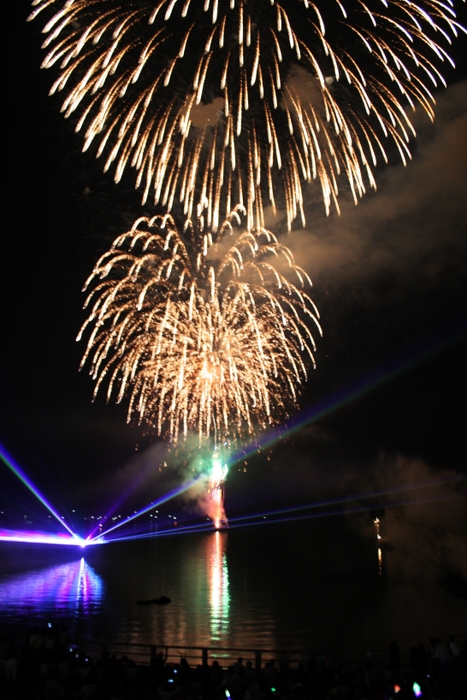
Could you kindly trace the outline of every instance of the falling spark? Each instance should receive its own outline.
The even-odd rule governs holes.
[[[78,336],[90,332],[82,363],[90,362],[96,395],[103,384],[107,384],[107,401],[113,396],[117,402],[128,399],[128,422],[134,417],[161,435],[168,434],[175,441],[190,430],[197,431],[200,441],[211,439],[216,445],[221,440],[235,438],[277,421],[296,405],[301,385],[306,380],[308,362],[314,363],[315,344],[310,328],[311,323],[321,333],[317,310],[306,290],[311,284],[308,275],[296,265],[290,251],[267,229],[244,230],[241,226],[241,208],[237,208],[214,235],[200,223],[186,223],[184,232],[180,233],[170,215],[139,218],[128,232],[119,237],[97,263],[85,286],[91,288],[85,307],[91,305],[91,311]]]
[[[230,211],[230,201],[245,204],[248,228],[264,226],[264,203],[285,208],[288,229],[297,216],[304,220],[305,183],[316,182],[327,212],[337,206],[338,181],[346,182],[356,202],[368,187],[376,187],[373,171],[380,159],[386,162],[394,147],[405,164],[410,157],[410,139],[415,133],[408,111],[420,106],[433,119],[435,102],[432,91],[445,83],[441,70],[443,63],[454,63],[446,50],[462,28],[457,21],[453,0],[354,0],[290,0],[286,3],[275,0],[167,0],[131,2],[108,0],[34,0],[30,20],[42,12],[46,16],[43,66],[59,72],[50,93],[65,93],[62,109],[66,117],[75,115],[76,131],[84,131],[84,149],[96,143],[98,156],[103,155],[106,169],[113,168],[117,182],[128,167],[136,169],[136,187],[142,189],[144,202],[150,197],[169,211],[180,201],[186,218],[194,218],[201,209],[214,232]]]

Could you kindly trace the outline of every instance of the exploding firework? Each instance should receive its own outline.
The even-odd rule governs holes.
[[[224,497],[225,481],[228,469],[227,465],[223,465],[219,454],[214,453],[212,461],[212,467],[209,482],[209,491],[211,500],[210,515],[216,529],[220,529],[221,525],[226,523],[226,518],[224,508]]]
[[[337,200],[340,173],[348,184],[356,201],[374,181],[373,171],[379,158],[387,160],[388,143],[396,146],[404,163],[409,156],[409,138],[416,132],[405,109],[420,105],[433,118],[433,89],[444,83],[440,68],[444,61],[451,61],[446,49],[460,28],[451,0],[422,0],[315,0],[254,0],[172,0],[121,2],[110,0],[35,0],[31,19],[44,10],[49,16],[44,27],[46,55],[42,66],[58,68],[59,75],[50,92],[66,92],[62,109],[66,116],[76,114],[76,129],[84,131],[85,148],[96,142],[98,155],[105,155],[105,169],[114,168],[117,182],[128,166],[137,170],[136,186],[142,188],[144,201],[150,196],[169,211],[181,202],[186,219],[203,214],[214,232],[236,202],[246,207],[248,228],[264,226],[263,206],[285,207],[288,228],[299,214],[304,221],[304,183],[317,181],[327,212]]]
[[[265,229],[242,230],[238,208],[221,226],[216,236],[188,224],[181,234],[170,215],[138,219],[130,231],[116,239],[111,249],[100,258],[84,288],[93,287],[85,304],[93,307],[79,335],[92,328],[82,363],[90,358],[96,394],[103,383],[108,383],[107,399],[114,395],[117,402],[129,397],[128,421],[135,417],[161,434],[168,433],[174,441],[189,430],[197,431],[201,440],[211,437],[214,441],[255,431],[255,427],[263,427],[287,414],[287,407],[296,404],[300,386],[307,376],[307,361],[313,362],[314,342],[310,327],[312,323],[321,333],[317,311],[306,289],[311,283],[307,274],[296,265],[290,251]]]

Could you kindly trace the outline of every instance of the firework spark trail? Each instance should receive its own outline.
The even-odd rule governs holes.
[[[443,62],[452,62],[446,50],[460,29],[452,0],[357,0],[348,3],[341,0],[290,0],[286,3],[275,0],[166,0],[125,3],[112,0],[35,0],[31,20],[43,11],[46,16],[44,48],[48,51],[42,65],[60,72],[50,92],[66,92],[62,108],[65,116],[77,115],[76,129],[84,131],[85,149],[96,141],[98,155],[104,154],[105,169],[114,168],[117,182],[129,166],[137,170],[136,186],[169,211],[180,200],[187,219],[204,213],[211,230],[216,230],[236,202],[247,208],[247,228],[264,226],[263,203],[285,206],[288,228],[298,215],[303,219],[304,183],[317,181],[327,212],[337,201],[339,176],[343,173],[356,202],[368,186],[375,187],[373,171],[379,159],[387,160],[388,145],[395,145],[404,164],[410,156],[409,139],[415,132],[405,108],[420,105],[433,118],[433,89],[445,83],[440,70]]]
[[[215,527],[217,529],[226,524],[227,520],[224,508],[224,485],[228,470],[227,464],[223,465],[219,454],[215,453],[212,459],[212,467],[209,479],[209,485],[210,503],[206,509],[207,514],[211,517]]]
[[[280,244],[272,233],[264,229],[241,231],[238,208],[224,223],[216,236],[188,224],[182,235],[169,215],[138,219],[130,231],[117,238],[112,247],[97,263],[84,288],[93,287],[85,304],[93,307],[79,334],[91,330],[83,360],[91,362],[91,373],[96,381],[95,393],[107,381],[107,399],[114,395],[117,401],[129,396],[128,421],[134,416],[161,434],[168,433],[175,441],[189,430],[197,430],[200,440],[211,437],[215,442],[255,431],[256,425],[263,427],[283,417],[296,402],[300,386],[307,378],[307,360],[313,363],[314,341],[309,327],[311,322],[321,334],[318,313],[306,290],[311,283],[306,273],[296,265],[289,250]]]

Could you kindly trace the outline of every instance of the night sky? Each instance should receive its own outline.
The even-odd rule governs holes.
[[[465,37],[452,49],[460,70],[449,73],[450,89],[438,94],[438,118],[433,126],[422,115],[418,119],[419,140],[413,148],[413,160],[406,169],[395,159],[377,172],[378,193],[371,193],[356,207],[342,195],[342,215],[327,218],[314,203],[309,207],[307,231],[294,231],[287,243],[314,281],[313,297],[321,313],[324,336],[318,343],[316,371],[312,371],[296,417],[314,414],[319,417],[285,440],[249,459],[246,472],[233,469],[231,493],[247,508],[255,509],[260,492],[270,492],[271,500],[298,500],[325,483],[327,491],[376,484],[375,474],[383,474],[386,485],[419,464],[417,475],[467,474],[466,404],[467,312],[467,77]],[[0,442],[55,504],[83,503],[118,480],[128,464],[136,471],[135,452],[143,453],[150,443],[139,428],[126,425],[125,406],[106,405],[103,396],[91,403],[93,385],[86,371],[77,372],[84,345],[74,342],[84,316],[81,289],[97,258],[139,213],[139,196],[132,191],[130,182],[115,186],[110,175],[103,175],[91,156],[80,153],[81,142],[58,112],[58,103],[47,96],[53,76],[40,69],[40,22],[25,24],[30,4],[23,0],[9,4],[4,30],[7,60],[4,90],[4,212],[2,259],[1,407]],[[2,463],[3,501],[17,503],[19,491]],[[162,462],[163,446],[158,446],[158,463]],[[321,409],[334,407],[321,417]]]

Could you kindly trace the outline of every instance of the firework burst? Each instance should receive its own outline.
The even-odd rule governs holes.
[[[66,116],[76,114],[76,129],[84,131],[85,148],[96,142],[97,154],[105,157],[105,169],[114,168],[117,182],[128,166],[137,170],[136,186],[169,211],[180,201],[187,219],[203,213],[214,232],[236,202],[245,206],[248,228],[264,226],[263,205],[284,206],[289,229],[297,215],[303,218],[304,182],[317,182],[327,211],[337,202],[339,176],[343,173],[356,201],[374,181],[373,170],[379,159],[387,160],[387,144],[395,144],[403,161],[410,157],[409,140],[414,130],[406,109],[419,105],[433,117],[433,89],[445,83],[439,68],[450,59],[446,49],[460,28],[451,0],[352,0],[288,0],[287,4],[278,0],[172,0],[121,2],[112,0],[35,0],[31,19],[43,11],[47,13],[44,68],[55,67],[60,72],[51,92],[66,92],[62,108]]]
[[[320,333],[318,313],[306,289],[312,284],[306,273],[296,265],[290,251],[265,229],[242,230],[238,208],[222,225],[215,236],[189,223],[181,234],[170,215],[138,218],[130,231],[116,239],[111,249],[100,258],[85,286],[92,288],[86,303],[93,308],[78,337],[91,330],[82,364],[90,359],[96,394],[103,384],[107,384],[107,399],[129,400],[128,419],[146,423],[159,434],[169,434],[174,441],[189,430],[197,431],[201,440],[211,437],[214,441],[253,432],[287,415],[287,409],[296,403],[301,384],[307,378],[307,362],[313,363],[314,342],[310,327],[312,323]]]

